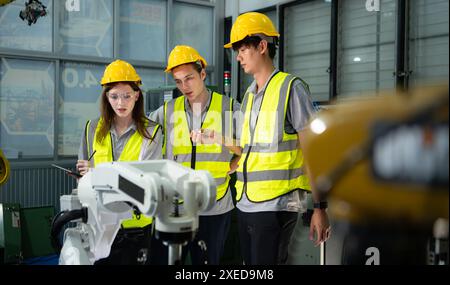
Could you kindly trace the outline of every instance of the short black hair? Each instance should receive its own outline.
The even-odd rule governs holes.
[[[233,43],[232,47],[234,51],[238,51],[242,46],[248,47],[252,46],[252,47],[256,48],[262,40],[263,39],[258,36],[247,36],[242,40],[235,43]],[[278,40],[279,39],[275,38],[275,43],[268,43],[268,46],[269,56],[273,61],[274,57],[275,59],[278,41]]]

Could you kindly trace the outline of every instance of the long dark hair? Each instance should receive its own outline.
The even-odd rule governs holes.
[[[115,86],[120,83],[126,84],[130,86],[133,90],[139,92],[139,96],[136,102],[132,112],[132,118],[136,125],[138,133],[143,137],[151,140],[151,134],[148,133],[146,126],[146,124],[150,120],[145,116],[144,107],[144,102],[142,90],[140,88],[136,83],[132,82],[115,82],[113,83],[105,84],[103,88],[102,96],[101,100],[100,109],[101,116],[103,123],[100,128],[99,132],[97,136],[97,142],[101,143],[106,136],[110,129],[114,121],[115,113],[107,98],[107,93]]]

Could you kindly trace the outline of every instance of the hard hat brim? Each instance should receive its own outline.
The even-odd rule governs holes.
[[[235,43],[245,39],[246,37],[251,36],[258,36],[258,34],[260,34],[264,35],[268,37],[274,37],[279,38],[280,36],[280,34],[278,33],[273,33],[257,32],[253,32],[255,33],[250,33],[243,38],[235,41],[231,41],[223,46],[225,47],[223,48],[232,48],[232,45]]]
[[[102,80],[100,83],[101,86],[103,86],[107,84],[115,83],[120,82],[130,82],[134,83],[139,86],[143,85],[141,80],[136,81],[130,80],[115,80],[107,81]]]

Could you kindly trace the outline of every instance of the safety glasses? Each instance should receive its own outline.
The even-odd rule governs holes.
[[[137,93],[137,91],[133,91],[131,92],[118,93],[116,92],[108,92],[107,94],[107,98],[108,96],[109,100],[115,102],[119,100],[120,97],[123,101],[130,101],[134,99]]]

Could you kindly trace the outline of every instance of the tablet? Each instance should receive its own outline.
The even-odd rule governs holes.
[[[72,171],[72,170],[59,166],[55,164],[51,164],[52,166],[64,171],[69,175],[76,176],[74,177],[80,178],[83,176],[80,173]]]

